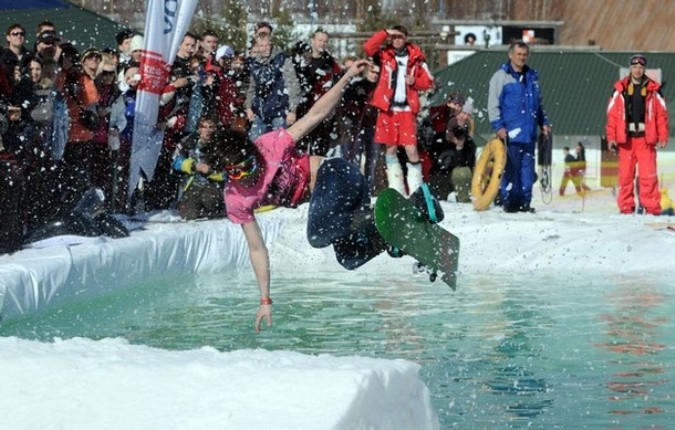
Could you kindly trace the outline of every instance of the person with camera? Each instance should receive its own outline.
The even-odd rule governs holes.
[[[476,146],[472,138],[473,122],[471,115],[472,108],[461,93],[452,93],[446,101],[446,107],[449,114],[444,136],[438,136],[432,144],[430,152],[433,162],[429,179],[429,187],[435,198],[439,200],[446,200],[450,192],[455,191],[457,203],[470,203],[470,196],[471,182],[476,159]]]
[[[34,52],[43,65],[43,77],[52,81],[54,81],[56,75],[59,68],[59,61],[62,50],[60,45],[61,39],[55,31],[51,30],[45,30],[38,33],[36,37],[34,48]]]

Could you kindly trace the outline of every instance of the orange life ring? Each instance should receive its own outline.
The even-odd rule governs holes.
[[[506,163],[506,153],[504,143],[498,138],[494,138],[485,145],[477,161],[472,178],[471,192],[473,197],[473,206],[476,211],[482,211],[487,209],[493,201],[499,191],[501,179]]]

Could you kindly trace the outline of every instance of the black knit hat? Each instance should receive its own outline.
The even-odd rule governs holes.
[[[134,30],[128,29],[123,29],[117,33],[115,37],[116,39],[117,44],[120,45],[127,39],[128,39],[132,38],[135,34]]]

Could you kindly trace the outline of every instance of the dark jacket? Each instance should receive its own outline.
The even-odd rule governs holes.
[[[247,64],[250,75],[249,90],[247,94],[246,107],[250,107],[257,116],[264,120],[270,120],[279,117],[285,117],[288,112],[295,112],[300,100],[300,90],[297,78],[291,62],[283,52],[275,48],[269,58],[259,57],[247,58]]]

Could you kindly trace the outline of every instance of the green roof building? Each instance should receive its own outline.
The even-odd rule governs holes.
[[[538,52],[533,49],[527,63],[539,72],[545,108],[557,135],[585,135],[600,136],[604,135],[605,115],[608,100],[611,94],[613,83],[620,78],[622,67],[627,74],[628,60],[633,53],[625,52]],[[449,93],[458,91],[474,99],[475,117],[478,135],[488,135],[492,134],[487,117],[487,97],[489,81],[494,72],[508,59],[506,51],[478,51],[456,63],[435,72],[436,81],[438,89],[431,99],[431,105],[441,105]],[[661,69],[661,81],[666,84],[668,79],[675,71],[675,53],[644,53],[648,59],[648,69]],[[666,99],[670,114],[670,136],[674,137],[675,105],[675,85],[664,85],[662,92]]]
[[[47,20],[54,23],[59,34],[81,51],[89,47],[96,47],[100,49],[108,47],[117,48],[115,37],[123,26],[103,16],[71,4],[62,0],[28,0],[24,2],[19,0],[0,2],[0,29],[4,32],[11,24],[18,23],[26,29],[26,48],[32,51],[36,36],[37,26],[41,21]]]
[[[566,50],[553,51],[554,47],[545,47],[540,50],[532,48],[527,64],[539,72],[545,109],[553,126],[554,138],[553,166],[555,179],[562,174],[563,158],[561,149],[565,146],[572,148],[580,141],[587,147],[588,179],[596,185],[610,186],[614,184],[616,157],[602,150],[607,105],[615,81],[628,74],[628,61],[633,52],[614,52]],[[474,100],[476,131],[476,142],[479,147],[495,135],[489,125],[487,110],[487,97],[490,78],[499,67],[508,60],[507,47],[502,50],[480,50],[449,66],[435,72],[437,89],[430,99],[431,106],[442,105],[448,94],[457,91]],[[670,188],[675,188],[675,110],[675,85],[667,83],[675,71],[675,53],[645,52],[648,61],[647,74],[655,68],[663,85],[662,92],[668,104],[670,132],[669,146],[658,154],[659,173],[666,185],[670,182]]]

